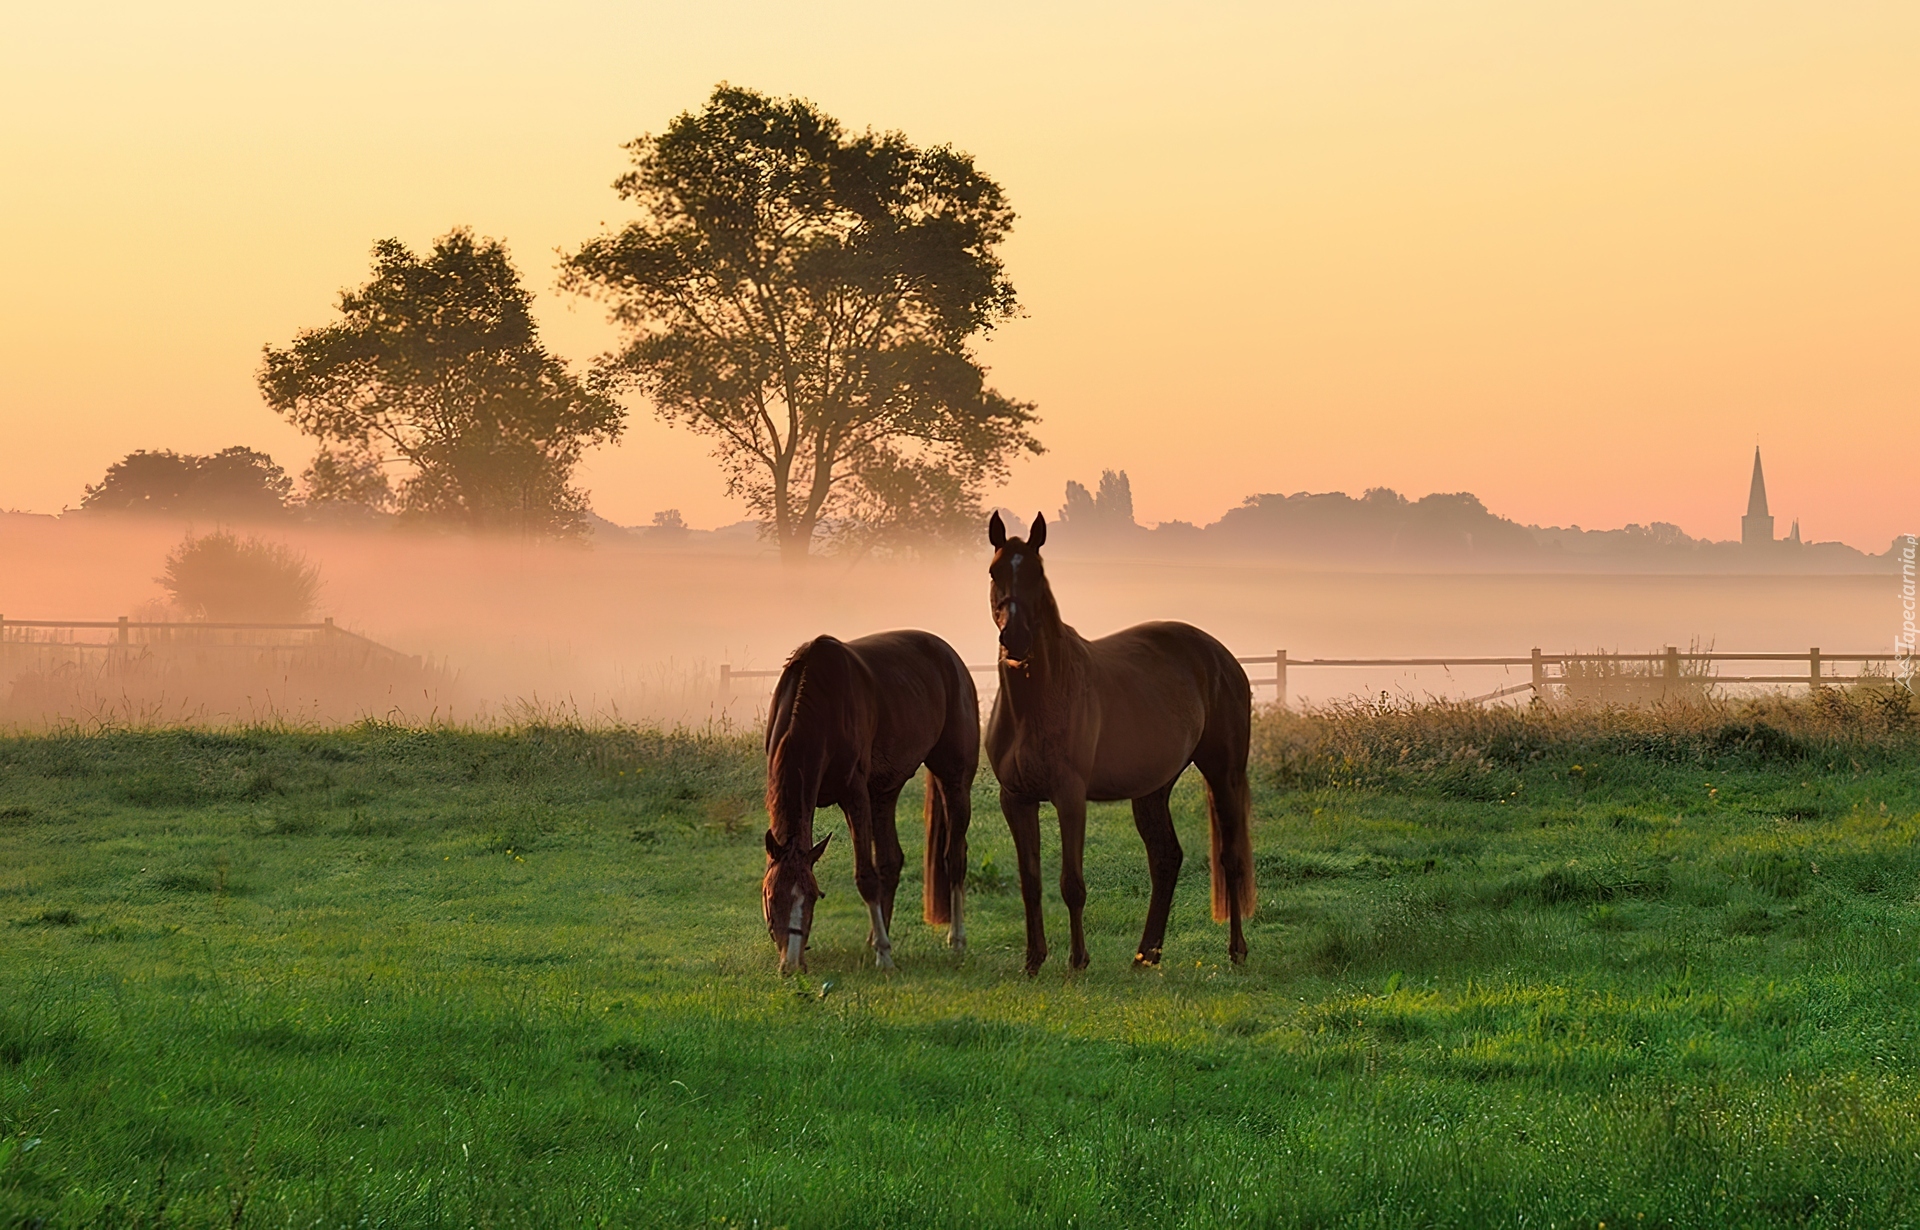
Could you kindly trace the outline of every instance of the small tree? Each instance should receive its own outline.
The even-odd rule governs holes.
[[[1095,492],[1071,479],[1066,484],[1064,505],[1059,512],[1059,519],[1062,524],[1084,531],[1113,533],[1136,529],[1129,478],[1125,471],[1105,470]]]
[[[373,281],[340,298],[341,322],[301,333],[285,351],[267,347],[259,382],[269,406],[346,459],[318,462],[312,475],[331,491],[375,492],[368,466],[389,455],[409,467],[396,500],[403,516],[530,533],[577,533],[584,525],[585,496],[569,486],[573,469],[586,448],[618,438],[624,411],[598,387],[578,380],[540,344],[527,295],[503,245],[457,229],[437,241],[431,255],[421,260],[396,239],[376,244]]]
[[[84,512],[112,512],[253,519],[283,515],[293,483],[269,455],[237,445],[210,456],[163,451],[135,451],[109,467],[100,484],[87,486],[80,507]]]
[[[995,252],[1014,220],[1000,189],[964,155],[946,147],[918,149],[898,134],[849,135],[811,104],[722,85],[699,113],[682,114],[660,135],[631,142],[634,168],[614,185],[642,214],[618,233],[591,240],[567,262],[563,286],[603,296],[634,336],[612,366],[637,382],[662,417],[714,438],[730,491],[762,518],[788,560],[804,558],[822,527],[870,534],[923,520],[923,505],[978,521],[980,493],[1019,453],[1041,451],[1032,434],[1033,407],[990,390],[968,346],[1015,311],[1015,295]],[[938,479],[941,493],[923,492],[906,478]]]
[[[642,530],[643,535],[651,541],[677,543],[687,539],[691,532],[679,509],[667,509],[654,512],[651,525]]]
[[[190,535],[166,557],[164,573],[157,579],[177,606],[193,617],[218,622],[297,622],[312,612],[320,585],[319,568],[296,550],[284,544],[249,537],[244,539],[224,530],[196,538]]]

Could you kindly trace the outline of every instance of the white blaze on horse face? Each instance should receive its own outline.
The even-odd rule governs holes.
[[[799,968],[802,957],[803,940],[804,902],[800,895],[796,894],[790,915],[786,950],[781,965],[782,974],[792,973]]]
[[[884,969],[894,968],[894,963],[891,957],[891,943],[878,903],[869,903],[870,918],[877,958],[878,967]]]

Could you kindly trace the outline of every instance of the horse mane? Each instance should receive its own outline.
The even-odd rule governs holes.
[[[782,727],[790,730],[792,717],[807,711],[812,707],[808,686],[811,661],[810,652],[828,641],[839,647],[840,643],[832,637],[820,636],[802,644],[792,651],[783,664],[782,673],[776,687],[775,704],[789,720]],[[782,708],[780,701],[791,678],[793,690]],[[773,728],[770,722],[770,733]]]
[[[768,762],[766,802],[771,829],[790,813],[809,818],[802,832],[810,838],[811,798],[794,803],[786,795],[797,783],[790,780],[805,769],[788,762],[810,750],[795,746],[795,734],[802,730],[821,731],[822,723],[801,721],[818,703],[819,687],[808,688],[814,651],[828,641],[845,653],[844,647],[831,637],[821,636],[797,646],[784,663],[768,718],[767,748]],[[775,833],[782,840],[793,845],[795,833]],[[822,684],[831,691],[831,669]]]

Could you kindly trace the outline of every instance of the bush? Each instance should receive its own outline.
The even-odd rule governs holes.
[[[218,622],[298,622],[313,610],[320,585],[318,567],[288,545],[251,538],[239,538],[228,530],[196,538],[190,536],[168,555],[160,582],[178,606],[197,618]]]

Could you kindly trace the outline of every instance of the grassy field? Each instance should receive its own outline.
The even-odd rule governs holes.
[[[0,1225],[1249,1225],[1482,1226],[1910,1225],[1920,1221],[1920,740],[1907,708],[1837,693],[1816,704],[1561,714],[1423,708],[1265,717],[1256,734],[1256,843],[1262,899],[1247,968],[1226,965],[1224,931],[1207,921],[1204,802],[1194,780],[1175,796],[1187,862],[1160,971],[1128,968],[1148,891],[1144,858],[1124,807],[1096,807],[1089,842],[1091,970],[1024,977],[1011,847],[986,773],[976,789],[969,955],[958,961],[916,920],[898,927],[896,973],[874,971],[842,834],[827,858],[809,976],[782,982],[758,914],[760,757],[754,738],[565,729],[116,732],[0,741]],[[918,865],[918,794],[903,801],[910,875]],[[1056,942],[1066,918],[1049,892]]]

